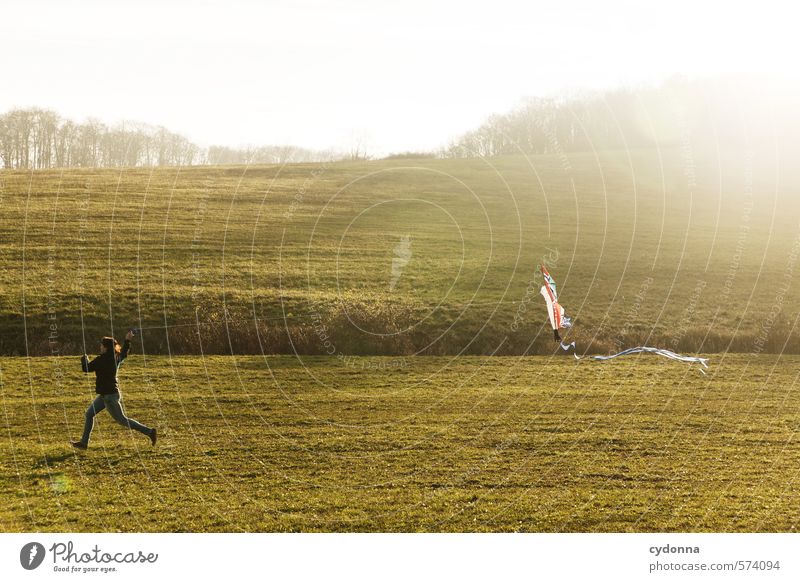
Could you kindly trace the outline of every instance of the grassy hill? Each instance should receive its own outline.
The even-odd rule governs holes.
[[[0,354],[60,355],[44,358],[0,357],[0,388],[8,445],[0,453],[0,530],[20,531],[795,531],[799,509],[794,489],[798,400],[792,397],[800,359],[757,352],[798,352],[798,289],[794,280],[800,249],[798,169],[775,162],[775,152],[722,149],[704,157],[683,148],[472,160],[399,160],[319,165],[21,172],[0,172]],[[128,414],[160,429],[157,447],[100,414],[89,452],[76,452],[67,441],[78,436],[95,385],[70,354],[95,350],[98,336],[145,328],[120,376]],[[715,355],[705,376],[692,367],[650,356],[601,363],[562,357],[404,357],[408,355],[548,353],[553,350],[535,268],[544,261],[556,278],[581,351],[606,351],[643,343],[684,351],[749,353]],[[298,352],[302,357],[251,355]]]
[[[703,156],[687,147],[473,160],[400,160],[278,166],[0,172],[0,354],[78,353],[86,340],[92,352],[100,334],[123,335],[128,327],[142,327],[146,353],[459,354],[548,353],[553,341],[538,292],[537,264],[546,262],[558,283],[562,302],[575,320],[573,335],[581,349],[600,352],[644,342],[685,351],[800,351],[794,323],[800,310],[794,274],[800,249],[798,170],[779,163],[773,150],[720,150]]]

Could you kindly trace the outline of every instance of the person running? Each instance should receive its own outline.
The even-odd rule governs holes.
[[[94,417],[104,409],[108,410],[113,419],[119,424],[142,433],[150,438],[151,444],[155,446],[157,439],[157,431],[125,416],[122,406],[117,371],[129,353],[134,332],[132,330],[127,333],[122,347],[113,337],[102,337],[100,347],[100,355],[90,362],[86,353],[82,357],[81,364],[84,373],[94,372],[96,376],[96,390],[97,396],[85,413],[85,424],[82,439],[70,442],[75,448],[83,450],[87,449],[90,437],[94,424]]]

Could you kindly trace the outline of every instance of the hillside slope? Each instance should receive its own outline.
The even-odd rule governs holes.
[[[552,350],[552,338],[538,292],[537,264],[545,261],[559,284],[561,299],[576,324],[572,335],[584,350],[604,351],[641,342],[687,351],[800,351],[793,325],[798,313],[798,291],[792,280],[800,248],[796,175],[776,163],[774,152],[717,151],[706,157],[681,147],[582,154],[450,160],[403,160],[274,166],[0,172],[0,354],[78,353],[86,340],[91,352],[100,334],[122,335],[129,326],[141,327],[147,353],[260,353],[377,354],[540,353]]]

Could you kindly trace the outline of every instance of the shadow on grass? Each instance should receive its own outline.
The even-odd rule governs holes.
[[[77,456],[77,451],[69,451],[56,454],[46,454],[45,456],[34,463],[34,468],[48,467],[53,464],[58,463]]]

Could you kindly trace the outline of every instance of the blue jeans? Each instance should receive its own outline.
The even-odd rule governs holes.
[[[125,416],[120,399],[120,393],[114,393],[115,394],[98,395],[86,411],[85,416],[85,423],[83,435],[81,442],[88,445],[90,436],[94,423],[94,417],[103,410],[107,409],[109,413],[116,422],[121,425],[140,432],[148,437],[152,435],[152,429],[141,424],[136,421]]]

